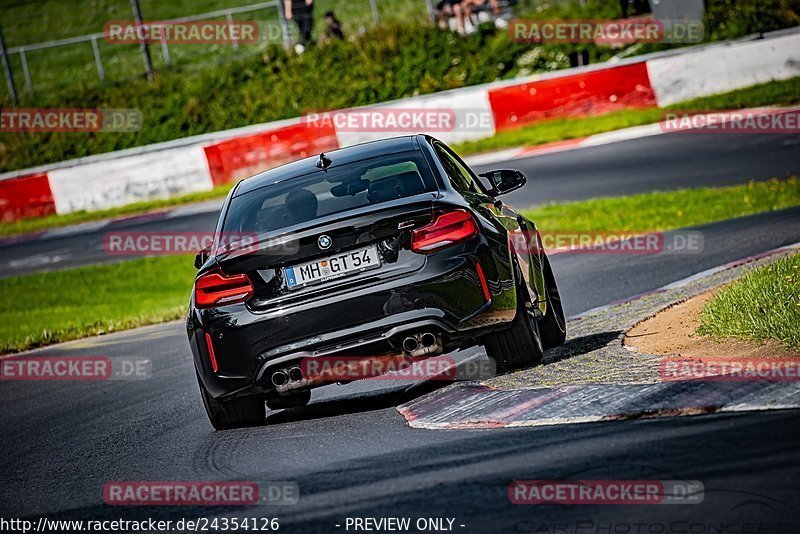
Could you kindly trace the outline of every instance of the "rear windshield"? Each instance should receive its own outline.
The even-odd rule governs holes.
[[[233,198],[223,225],[223,232],[266,233],[341,212],[435,190],[435,183],[425,160],[420,152],[414,151],[355,162],[339,167],[333,166],[326,172],[319,170],[307,175],[291,178],[278,183],[263,187]]]

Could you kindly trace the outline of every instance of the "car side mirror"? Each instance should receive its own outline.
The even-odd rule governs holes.
[[[203,267],[208,260],[211,252],[211,247],[209,246],[198,252],[195,258],[194,263],[195,268],[199,270],[199,269]]]
[[[493,196],[502,195],[523,187],[528,182],[525,176],[521,171],[513,170],[497,170],[480,174],[480,176],[486,178],[493,185],[492,192]]]

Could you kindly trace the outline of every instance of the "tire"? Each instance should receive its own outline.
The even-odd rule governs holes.
[[[537,321],[528,309],[528,302],[527,292],[523,292],[518,286],[517,291],[517,314],[510,327],[485,336],[483,340],[487,355],[494,360],[497,367],[497,372],[502,373],[514,370],[537,365],[542,361],[543,351]],[[522,280],[521,276],[517,279]]]
[[[275,410],[293,408],[302,407],[308,404],[311,398],[311,390],[308,390],[287,396],[278,396],[268,397],[266,402],[268,409]]]
[[[251,426],[264,423],[266,416],[266,407],[262,398],[255,396],[238,397],[227,400],[218,400],[213,398],[204,386],[198,374],[198,382],[205,409],[212,426],[217,430],[223,430]]]
[[[544,255],[544,272],[546,289],[547,307],[547,311],[544,317],[539,320],[539,330],[543,346],[545,350],[561,346],[566,342],[566,323],[562,304],[556,281],[551,268],[549,260]]]

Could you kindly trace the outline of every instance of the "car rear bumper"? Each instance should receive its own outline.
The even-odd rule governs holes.
[[[401,351],[401,340],[409,334],[430,331],[442,337],[446,349],[467,346],[486,331],[504,326],[513,319],[516,303],[512,273],[503,269],[506,262],[495,261],[479,238],[429,256],[424,269],[373,285],[330,292],[321,298],[263,312],[255,312],[243,304],[209,310],[191,310],[187,326],[196,366],[207,389],[215,397],[267,391],[271,388],[268,371],[305,357],[320,357],[332,354],[363,355]],[[219,369],[216,373],[211,368],[205,333],[210,335]],[[475,263],[480,262],[492,297],[487,302]]]

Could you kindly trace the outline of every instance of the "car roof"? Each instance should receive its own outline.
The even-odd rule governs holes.
[[[412,135],[379,140],[325,152],[326,157],[332,161],[331,168],[384,155],[390,155],[405,152],[419,150],[420,146],[417,135]],[[235,191],[234,196],[239,196],[268,185],[280,182],[294,177],[303,176],[320,170],[316,167],[319,157],[319,153],[313,156],[284,165],[255,175],[240,182]]]

